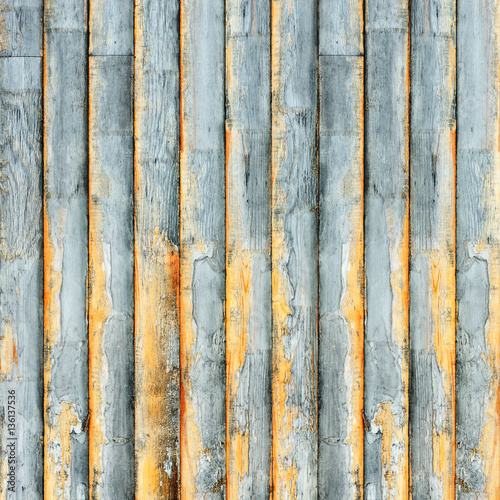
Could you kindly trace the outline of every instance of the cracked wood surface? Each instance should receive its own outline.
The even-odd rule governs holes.
[[[408,0],[389,2],[379,0],[367,0],[365,15],[366,80],[365,85],[365,194],[364,202],[366,307],[364,366],[364,413],[365,417],[364,458],[364,493],[366,499],[397,498],[408,498],[409,443],[408,439],[409,325],[409,93],[410,82],[409,21]]]
[[[500,498],[500,340],[498,329],[500,255],[499,184],[499,2],[458,0],[159,0],[0,0],[0,499],[170,498],[481,499]],[[7,396],[16,390],[16,492],[8,491],[12,407]]]

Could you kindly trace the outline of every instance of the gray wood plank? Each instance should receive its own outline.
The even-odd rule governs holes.
[[[287,0],[273,0],[272,9],[272,250],[273,354],[273,493],[280,498],[317,498],[317,337],[318,329],[317,288],[317,90],[317,2],[312,0],[291,3]]]
[[[1,456],[0,497],[8,499],[43,499],[43,312],[42,209],[42,58],[0,58],[0,294],[0,424]]]
[[[94,499],[122,498],[131,499],[135,497],[134,474],[134,350],[133,322],[134,306],[133,205],[133,143],[132,96],[133,58],[128,56],[90,57],[89,72],[90,85],[89,106],[89,174],[90,178],[89,237],[89,346],[90,406],[89,444],[90,496]]]
[[[136,498],[178,498],[180,483],[179,443],[180,425],[179,319],[178,313],[179,281],[179,2],[175,0],[140,0],[136,3],[135,122],[135,221],[136,294],[135,299],[136,363],[135,394],[136,492]]]
[[[363,459],[363,325],[364,321],[363,228],[363,90],[364,68],[362,57],[334,57],[320,56],[319,197],[320,203],[319,226],[319,304],[320,324],[318,370],[318,473],[320,498],[362,498]]]
[[[181,4],[181,260],[181,295],[180,299],[181,335],[181,497],[216,499],[226,497],[226,431],[225,336],[224,313],[225,289],[225,183],[224,84],[225,8],[223,0],[184,0]]]
[[[318,0],[318,19],[319,55],[342,55],[346,56],[361,55],[364,53],[363,41],[363,8],[364,4],[363,0]]]
[[[39,57],[42,55],[42,32],[43,0],[0,0],[0,57],[18,56]]]
[[[457,224],[456,230],[458,322],[456,352],[456,455],[457,499],[486,499],[498,497],[500,489],[500,413],[500,308],[500,233],[499,78],[500,74],[499,31],[500,3],[496,0],[485,2],[472,2],[458,0],[457,6]]]
[[[453,498],[455,486],[454,469],[454,419],[455,305],[455,108],[455,0],[435,0],[427,4],[413,1],[411,13],[411,101],[410,142],[410,226],[411,249],[410,262],[410,423],[411,493],[413,498]]]
[[[87,318],[88,200],[87,30],[86,1],[78,0],[67,1],[51,0],[45,2],[44,52],[45,78],[44,101],[44,180],[45,230],[44,244],[45,294],[44,322],[45,340],[44,394],[45,414],[45,466],[44,489],[46,498],[83,498],[88,496],[88,341]]]
[[[98,55],[134,55],[134,1],[106,0],[89,0],[89,54],[93,56]]]
[[[269,498],[270,491],[272,400],[271,387],[271,295],[270,227],[271,95],[270,27],[271,3],[267,0],[228,0],[226,4],[226,85],[227,107],[226,147],[227,155],[227,281],[226,285],[227,337],[226,349],[228,416],[227,414],[228,464],[227,493],[229,498],[240,499]]]
[[[408,222],[408,102],[409,98],[408,1],[387,2],[382,0],[368,0],[366,7],[365,55],[366,59],[365,105],[365,238],[366,300],[365,349],[365,386],[364,407],[366,426],[364,446],[364,494],[367,499],[406,498],[408,494],[408,296],[409,289],[408,276],[409,229]]]

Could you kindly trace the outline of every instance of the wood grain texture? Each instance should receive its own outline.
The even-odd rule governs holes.
[[[318,423],[319,427],[318,462],[319,498],[363,498],[363,335],[364,312],[363,177],[363,146],[364,66],[362,57],[338,57],[320,56],[319,65],[320,76],[319,179],[319,306],[320,322],[318,372]]]
[[[320,121],[319,126],[319,319],[318,390],[318,484],[320,498],[363,498],[363,394],[364,274],[363,209],[364,155],[364,58],[359,56],[364,53],[363,34],[363,2],[358,0],[338,2],[329,0],[320,0],[318,4],[320,93],[319,110]]]
[[[98,55],[134,55],[134,2],[130,1],[106,0],[88,0],[89,4],[89,54],[93,56]]]
[[[365,32],[366,81],[365,92],[365,256],[366,288],[365,361],[364,407],[366,428],[364,446],[364,493],[366,499],[406,498],[408,493],[408,393],[409,253],[408,181],[409,75],[408,4],[406,0],[387,2],[383,0],[368,0],[366,5]]]
[[[89,442],[90,495],[93,500],[111,498],[134,499],[134,350],[133,327],[134,302],[133,219],[133,146],[132,93],[133,59],[128,56],[90,57],[89,70],[89,150],[89,291],[89,407],[90,411]]]
[[[136,462],[136,499],[179,498],[180,375],[179,370],[179,162],[179,2],[174,0],[137,0],[135,30],[135,211],[135,432]]]
[[[43,387],[43,331],[42,192],[42,58],[0,58],[0,437],[1,454],[0,463],[0,499],[43,499],[43,413],[42,409]],[[9,459],[15,459],[15,492],[8,492],[10,466]],[[8,397],[15,392],[15,402]]]
[[[345,56],[362,55],[364,51],[363,35],[364,29],[364,18],[363,14],[364,0],[318,0],[318,21],[319,55],[334,56]]]
[[[224,84],[225,8],[223,0],[181,0],[181,165],[180,169],[181,187],[181,299],[180,304],[181,348],[181,494],[183,498],[217,499],[226,497],[226,466],[225,327],[224,323],[225,303],[225,177]]]
[[[233,499],[269,498],[270,492],[272,400],[271,395],[271,281],[270,238],[271,90],[270,31],[271,3],[267,0],[227,0],[226,5],[226,77],[227,111],[226,133],[227,261],[226,291],[227,301],[226,336],[227,406],[227,497]]]
[[[42,57],[42,32],[43,0],[0,0],[0,57],[22,56],[31,57]]]
[[[88,123],[87,100],[87,22],[86,1],[72,0],[71,5],[66,1],[50,0],[45,2],[44,53],[44,303],[44,413],[45,419],[44,458],[44,490],[46,498],[85,498],[88,494],[88,355],[87,302],[88,218]]]
[[[317,297],[317,19],[317,1],[272,0],[272,266],[273,340],[273,491],[276,498],[317,498],[317,344],[318,320]]]
[[[499,113],[500,41],[499,31],[500,3],[496,0],[485,2],[457,1],[457,256],[457,286],[458,320],[456,362],[456,444],[457,499],[487,499],[500,497],[500,237],[500,172]]]
[[[411,241],[410,268],[410,418],[411,494],[413,498],[451,499],[455,497],[455,328],[455,149],[456,145],[455,98],[455,0],[435,0],[427,3],[413,1],[411,12],[411,88],[410,155],[410,237]]]

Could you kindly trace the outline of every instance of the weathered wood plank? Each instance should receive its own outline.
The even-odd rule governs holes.
[[[0,57],[18,56],[37,57],[42,56],[42,32],[43,0],[0,0]]]
[[[135,329],[136,333],[135,396],[136,499],[179,498],[179,438],[180,428],[179,319],[178,310],[179,288],[179,2],[175,0],[136,0],[135,46],[135,267]]]
[[[411,494],[413,498],[453,499],[455,490],[454,470],[455,466],[455,395],[454,391],[455,361],[455,139],[456,130],[454,102],[455,95],[455,0],[434,0],[428,3],[413,1],[411,12],[411,99],[410,138],[410,238],[411,242],[410,267],[410,420]]]
[[[227,412],[227,494],[230,499],[268,498],[270,494],[272,399],[271,394],[271,297],[270,225],[271,97],[270,25],[271,3],[267,0],[227,0],[226,61],[227,113],[226,134],[227,237],[226,318]]]
[[[133,240],[133,153],[132,92],[133,58],[129,56],[90,57],[89,68],[90,89],[89,98],[89,175],[90,179],[89,232],[89,371],[90,382],[89,406],[90,412],[89,443],[90,495],[92,499],[134,498],[134,362],[133,315],[134,311]]]
[[[0,471],[0,499],[43,499],[43,329],[42,302],[43,298],[42,227],[42,179],[43,173],[42,146],[42,58],[0,58],[0,406],[0,438],[1,448]]]
[[[457,288],[458,318],[456,364],[456,436],[457,446],[456,455],[457,499],[487,499],[500,497],[500,235],[500,166],[499,119],[500,35],[499,31],[500,3],[496,0],[485,2],[473,2],[458,0],[457,5],[457,213]]]
[[[181,0],[181,164],[180,168],[181,188],[181,298],[180,303],[181,349],[181,495],[185,498],[225,498],[226,484],[225,430],[226,412],[224,303],[225,299],[225,210],[224,55],[225,35],[224,0]]]
[[[320,323],[318,373],[318,424],[319,428],[318,460],[319,498],[331,498],[334,491],[336,499],[362,498],[363,456],[363,333],[364,314],[363,175],[363,146],[364,66],[362,57],[320,57],[319,193],[320,197],[319,232],[319,305]]]
[[[87,318],[88,201],[87,40],[87,22],[86,1],[78,0],[67,1],[49,0],[45,2],[44,53],[44,268],[44,409],[45,413],[44,464],[44,489],[46,498],[83,498],[88,496],[88,341]]]
[[[363,11],[364,0],[318,0],[318,9],[319,55],[326,55],[345,56],[360,55],[364,54],[363,39],[364,22]]]
[[[366,7],[365,55],[366,59],[365,144],[365,249],[366,297],[365,348],[365,385],[364,406],[366,425],[364,445],[364,494],[367,499],[408,498],[408,384],[409,262],[408,146],[409,63],[408,0],[389,2],[382,0],[368,0]]]
[[[317,494],[317,342],[318,313],[317,304],[317,93],[317,2],[312,0],[272,0],[272,268],[273,338],[273,491],[278,498],[315,498]]]
[[[134,55],[134,1],[104,0],[89,0],[89,55]]]

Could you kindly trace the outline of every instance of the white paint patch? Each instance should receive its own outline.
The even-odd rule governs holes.
[[[168,460],[163,463],[165,464],[163,464],[165,472],[168,474],[169,478],[172,478],[173,462],[172,464],[171,457],[171,450],[172,449],[168,448]]]

